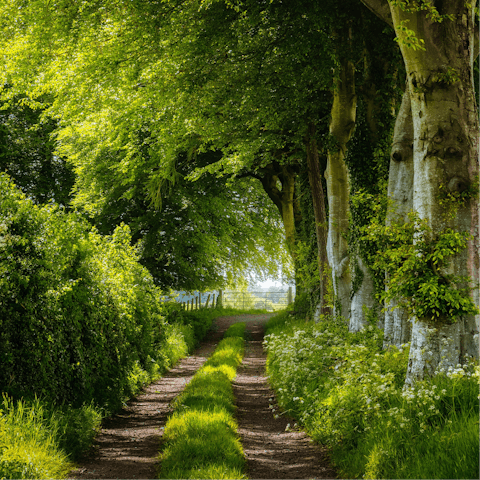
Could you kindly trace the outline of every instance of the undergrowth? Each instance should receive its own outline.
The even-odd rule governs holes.
[[[62,418],[54,413],[48,412],[41,403],[37,400],[29,405],[21,401],[14,403],[4,395],[0,411],[0,478],[12,479],[49,478],[64,478],[72,466],[67,455],[60,446],[61,441],[67,441],[62,430]]]
[[[268,352],[267,371],[282,408],[295,416],[315,440],[331,447],[333,463],[339,468],[341,476],[349,478],[479,478],[479,414],[478,403],[480,367],[472,358],[467,364],[443,372],[410,388],[403,388],[408,361],[409,347],[382,349],[382,333],[373,323],[360,332],[350,333],[346,324],[340,319],[326,318],[317,324],[290,319],[286,312],[271,319],[267,326],[265,345]]]
[[[33,399],[15,401],[4,393],[3,402],[0,406],[0,479],[30,479],[65,478],[68,472],[73,467],[72,461],[78,460],[90,447],[104,417],[113,412],[92,403],[76,407],[66,404],[57,405],[45,400]],[[145,367],[139,362],[135,362],[128,375],[123,401],[137,394],[146,385],[157,379],[169,368],[193,349],[209,329],[218,312],[213,309],[207,312],[197,311],[186,317],[177,316],[173,321],[167,314],[166,323],[162,323],[162,341],[156,345],[155,359],[148,356]],[[197,338],[194,331],[203,336]],[[191,323],[197,324],[196,329]]]
[[[244,349],[244,338],[245,324],[235,324],[230,327],[212,355],[196,374],[180,396],[175,401],[173,414],[166,424],[164,435],[164,447],[161,456],[161,470],[158,478],[234,479],[245,478],[243,474],[244,460],[243,451],[237,433],[237,425],[233,417],[235,409],[233,392],[231,384],[236,375],[236,370],[242,361]]]

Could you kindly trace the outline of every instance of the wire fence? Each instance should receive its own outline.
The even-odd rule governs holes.
[[[255,292],[251,291],[239,291],[223,290],[208,292],[191,292],[193,293],[180,292],[174,297],[175,301],[181,303],[184,309],[191,310],[202,308],[212,308],[219,304],[225,307],[245,310],[254,309],[263,309],[269,311],[275,311],[285,309],[288,305],[294,301],[295,293],[293,288],[289,287],[286,291],[259,291]],[[165,297],[165,301],[169,301],[170,297]]]
[[[229,307],[239,309],[264,309],[268,311],[275,311],[285,309],[289,303],[292,303],[294,299],[294,295],[292,290],[290,287],[288,291],[281,291],[269,292],[261,291],[257,292],[243,291],[222,291],[222,305],[225,307]]]

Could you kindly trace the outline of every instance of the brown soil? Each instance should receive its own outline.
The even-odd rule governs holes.
[[[239,425],[239,432],[247,463],[247,477],[253,479],[288,479],[337,478],[336,473],[330,464],[327,450],[313,443],[303,431],[291,428],[296,421],[281,413],[275,399],[274,393],[269,387],[265,373],[266,355],[262,348],[265,320],[259,315],[247,322],[249,336],[244,361],[237,374],[234,384],[234,390],[237,401],[237,418]],[[286,430],[290,423],[290,429]]]
[[[335,472],[329,463],[326,450],[313,444],[302,431],[285,431],[287,424],[294,425],[294,420],[282,415],[275,419],[270,406],[275,404],[273,391],[269,388],[265,374],[265,355],[262,348],[263,326],[271,315],[243,315],[235,317],[218,317],[207,339],[194,354],[181,361],[161,379],[147,387],[141,395],[130,401],[124,409],[116,415],[104,421],[102,430],[97,437],[92,451],[70,475],[71,479],[157,479],[159,446],[167,418],[172,412],[170,405],[213,351],[229,325],[244,320],[247,324],[248,338],[244,361],[233,384],[238,407],[237,414],[240,435],[246,458],[247,476],[252,479],[279,479],[336,478]]]

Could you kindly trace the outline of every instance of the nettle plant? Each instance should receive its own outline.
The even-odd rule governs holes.
[[[429,319],[434,325],[456,323],[461,317],[478,313],[478,309],[470,296],[472,281],[469,277],[456,275],[450,272],[450,260],[465,249],[471,237],[468,232],[459,232],[447,227],[440,232],[435,232],[414,212],[409,212],[407,222],[399,221],[386,226],[379,223],[373,222],[364,229],[364,238],[378,241],[383,248],[377,252],[373,263],[375,268],[386,271],[386,289],[379,293],[380,299],[387,302],[395,300],[414,317]]]

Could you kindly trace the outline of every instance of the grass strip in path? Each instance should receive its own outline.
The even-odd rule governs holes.
[[[227,321],[216,322],[216,328],[193,354],[183,359],[160,379],[145,387],[143,393],[128,402],[124,409],[115,415],[104,420],[100,434],[96,438],[94,448],[68,476],[73,479],[130,479],[135,478],[154,479],[158,468],[158,448],[168,416],[171,412],[171,403],[183,390],[214,350],[226,329]]]
[[[234,419],[235,405],[232,383],[236,375],[237,368],[242,362],[244,351],[244,341],[245,323],[231,325],[213,354],[194,377],[174,403],[175,410],[165,426],[163,451],[161,455],[161,468],[158,478],[207,479],[236,479],[245,478],[243,471],[245,462],[242,447],[237,434],[237,425]]]

